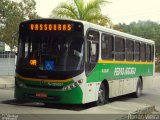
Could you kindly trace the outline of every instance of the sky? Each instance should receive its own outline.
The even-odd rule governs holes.
[[[144,21],[149,20],[153,21],[158,22],[160,23],[160,0],[108,0],[112,3],[109,3],[102,7],[102,12],[104,15],[108,15],[113,23],[113,24],[124,23],[129,24],[129,23],[134,21],[137,22],[138,20],[142,20]],[[70,1],[68,0],[35,0],[37,4],[36,6],[36,10],[38,14],[39,15],[46,18],[47,17],[50,15],[52,10],[60,3]],[[83,0],[86,1],[90,1],[88,0]]]

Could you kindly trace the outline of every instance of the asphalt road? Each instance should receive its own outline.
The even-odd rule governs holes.
[[[159,74],[156,75],[156,80],[153,87],[151,89],[145,90],[143,92],[142,96],[139,98],[134,98],[129,95],[127,95],[110,99],[110,103],[103,106],[99,106],[93,107],[95,106],[89,106],[85,107],[81,105],[54,105],[48,106],[42,103],[17,103],[14,98],[14,89],[0,89],[0,120],[3,118],[8,117],[13,117],[17,120],[29,120],[27,119],[34,120],[39,120],[48,119],[54,118],[54,120],[72,120],[74,119],[81,120],[85,119],[90,120],[96,120],[100,119],[110,120],[120,118],[126,114],[135,110],[135,108],[144,108],[148,106],[155,106],[156,110],[160,111],[160,82]],[[18,117],[17,119],[15,118]]]

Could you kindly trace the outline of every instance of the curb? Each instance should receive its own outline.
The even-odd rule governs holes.
[[[14,88],[15,85],[13,84],[0,84],[0,89],[5,89],[10,88]]]
[[[140,115],[144,115],[142,116],[151,114],[156,111],[155,106],[150,106],[143,109],[137,110],[135,112],[128,114],[124,116],[119,119],[115,119],[118,120],[128,120],[129,119],[136,118]],[[132,119],[134,120],[136,119]]]

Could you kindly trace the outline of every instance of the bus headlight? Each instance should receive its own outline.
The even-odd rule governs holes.
[[[18,80],[16,80],[16,86],[17,84],[20,88],[21,87],[25,88],[26,86],[26,85]]]
[[[63,91],[67,91],[77,87],[81,85],[83,82],[82,78],[81,80],[79,80],[73,83],[63,87]]]

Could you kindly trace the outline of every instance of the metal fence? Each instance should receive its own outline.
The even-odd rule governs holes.
[[[14,75],[15,73],[15,53],[14,52],[6,51],[4,52],[0,52],[0,75]]]

